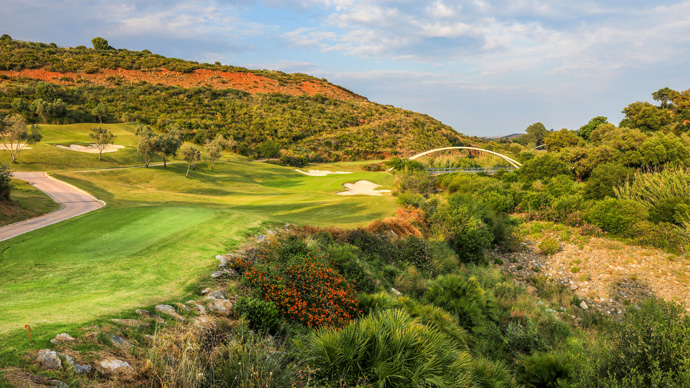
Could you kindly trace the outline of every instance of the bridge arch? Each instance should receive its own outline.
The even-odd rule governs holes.
[[[516,168],[519,168],[523,165],[511,158],[496,152],[479,148],[473,147],[455,146],[457,147],[447,147],[435,149],[427,151],[420,153],[408,158],[408,160],[413,160],[426,155],[437,152],[447,150],[459,149],[464,150],[471,150],[483,152],[491,154],[500,158],[504,160]]]

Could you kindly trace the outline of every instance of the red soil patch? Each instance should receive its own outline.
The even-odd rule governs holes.
[[[25,77],[67,86],[72,86],[76,83],[85,81],[91,84],[115,87],[119,84],[135,83],[144,81],[153,84],[162,84],[168,86],[177,86],[187,88],[204,86],[215,89],[225,89],[230,88],[252,93],[277,93],[295,96],[304,94],[311,95],[320,94],[326,97],[341,100],[367,100],[362,97],[348,92],[325,82],[313,81],[306,81],[296,84],[281,84],[278,80],[246,72],[227,72],[203,69],[195,70],[189,73],[176,72],[165,69],[135,70],[118,69],[116,70],[104,69],[94,73],[70,72],[59,73],[42,69],[24,69],[19,71],[0,70],[0,74],[15,78]]]

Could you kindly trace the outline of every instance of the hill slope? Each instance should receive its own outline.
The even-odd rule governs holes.
[[[5,36],[0,43],[0,115],[22,114],[30,123],[41,123],[114,122],[136,121],[150,125],[163,132],[175,125],[183,130],[187,138],[200,144],[221,134],[236,141],[235,151],[251,157],[271,157],[280,152],[312,161],[327,161],[380,158],[389,155],[407,155],[433,147],[462,144],[464,138],[448,126],[428,116],[370,102],[365,98],[324,80],[302,74],[292,74],[263,70],[251,70],[217,64],[203,64],[164,57],[143,51],[89,49],[85,47],[63,48],[46,44],[14,41]]]

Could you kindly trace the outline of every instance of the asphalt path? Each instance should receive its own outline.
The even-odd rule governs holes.
[[[19,235],[87,213],[105,206],[104,202],[96,199],[96,198],[84,191],[64,182],[49,176],[44,172],[13,172],[13,178],[26,181],[36,188],[44,192],[60,205],[59,209],[41,216],[29,219],[12,224],[0,227],[0,241],[4,241]]]

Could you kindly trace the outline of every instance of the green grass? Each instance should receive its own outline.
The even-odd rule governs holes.
[[[49,196],[25,182],[20,180],[12,180],[13,189],[10,196],[12,203],[0,203],[0,226],[6,225],[26,219],[38,216],[58,209],[59,205],[52,200]]]
[[[390,188],[394,179],[389,173],[362,172],[358,163],[309,166],[308,169],[351,170],[352,174],[309,177],[288,168],[265,163],[259,163],[234,155],[225,155],[212,172],[204,162],[185,179],[186,164],[172,164],[167,167],[140,168],[82,172],[81,155],[88,157],[84,164],[97,167],[140,163],[119,152],[108,154],[118,161],[99,163],[96,155],[63,150],[49,150],[44,156],[37,147],[20,156],[27,162],[18,166],[51,171],[57,177],[86,190],[108,204],[105,208],[0,243],[0,339],[6,346],[0,353],[0,365],[21,363],[20,354],[26,350],[48,346],[48,340],[59,332],[73,331],[96,320],[131,314],[134,309],[162,302],[181,299],[210,280],[209,274],[218,263],[213,256],[233,250],[251,230],[267,222],[341,226],[350,227],[364,225],[375,219],[391,215],[396,207],[393,197],[339,196],[333,193],[343,190],[343,183],[366,179]],[[63,142],[71,135],[76,142],[84,139],[75,132],[88,131],[91,125],[65,127],[45,126],[47,140]],[[30,345],[22,328],[29,323],[34,331],[35,341]]]

